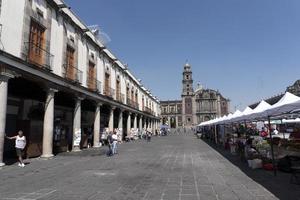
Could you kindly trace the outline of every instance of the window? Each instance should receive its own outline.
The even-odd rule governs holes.
[[[186,79],[188,80],[189,79],[189,75],[186,75]]]
[[[192,121],[190,120],[192,119],[188,118],[188,122]]]
[[[116,98],[118,101],[122,101],[121,96],[121,90],[120,86],[120,82],[117,78],[116,83]]]
[[[67,45],[66,54],[66,62],[64,68],[65,66],[65,77],[68,79],[75,80],[76,73],[76,69],[74,67],[74,54],[75,50],[72,47],[68,46]]]
[[[112,95],[110,89],[110,75],[107,73],[105,73],[105,79],[104,86],[105,90],[104,88],[104,94],[108,96],[111,96]]]
[[[45,37],[44,39],[45,33],[45,29],[35,21],[31,21],[30,29],[29,42],[29,50],[28,55],[29,61],[39,65],[44,65],[44,51]]]
[[[88,88],[94,90],[96,90],[96,75],[95,64],[91,62],[89,62],[88,73]]]

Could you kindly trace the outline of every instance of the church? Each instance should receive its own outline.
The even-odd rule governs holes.
[[[229,99],[223,97],[221,93],[217,90],[203,88],[199,83],[194,91],[193,82],[192,69],[190,64],[186,63],[184,66],[183,72],[181,100],[175,100],[161,101],[161,116],[163,124],[168,125],[172,128],[185,127],[189,127],[194,126],[201,123],[201,122],[206,121],[229,114]]]

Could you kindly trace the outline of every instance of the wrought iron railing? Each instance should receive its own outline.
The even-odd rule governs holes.
[[[133,101],[129,98],[128,97],[126,103],[127,105],[132,107],[133,105]]]
[[[25,57],[27,62],[31,63],[45,69],[52,70],[52,64],[54,56],[49,52],[43,48],[41,44],[36,44],[32,42],[25,42],[24,44],[26,53]]]
[[[118,102],[125,103],[124,101],[125,99],[125,95],[120,92],[117,92],[116,95],[116,99]]]
[[[153,115],[155,114],[150,108],[146,107],[144,107],[143,111],[146,113]]]
[[[196,113],[217,113],[217,110],[215,109],[210,110],[200,109],[196,109]]]
[[[77,68],[70,64],[64,64],[63,67],[64,69],[63,74],[64,78],[65,78],[72,81],[82,84],[82,82],[83,72]]]
[[[89,76],[87,76],[87,85],[88,89],[89,89],[93,91],[100,92],[101,90],[101,82],[96,79],[96,78]]]
[[[103,91],[104,95],[105,95],[112,98],[114,97],[115,91],[113,88],[109,87],[105,87],[104,89],[104,93]]]

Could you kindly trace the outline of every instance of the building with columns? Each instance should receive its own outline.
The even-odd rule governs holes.
[[[28,157],[35,156],[50,157],[59,152],[70,150],[77,150],[84,145],[86,139],[89,134],[93,134],[93,143],[95,147],[99,146],[100,132],[107,126],[111,132],[115,128],[122,129],[123,139],[132,128],[146,128],[153,131],[160,126],[160,101],[148,90],[142,84],[118,58],[97,39],[97,33],[89,29],[69,8],[62,0],[1,0],[0,21],[1,26],[0,45],[0,165],[3,165],[3,158],[14,155],[14,141],[5,140],[5,132],[9,136],[15,135],[18,130],[23,130],[28,142],[26,151]]]
[[[191,64],[190,66],[187,62],[184,66],[182,76],[182,87],[181,100],[175,100],[161,101],[161,115],[163,124],[168,124],[171,128],[184,127],[189,127],[202,123],[200,122],[206,121],[229,114],[229,99],[224,98],[219,91],[211,89],[204,89],[199,83],[194,91],[192,71]]]

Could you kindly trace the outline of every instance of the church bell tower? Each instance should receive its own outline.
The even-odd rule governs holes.
[[[186,62],[186,63],[184,66],[183,74],[182,87],[182,95],[183,119],[183,125],[189,127],[193,125],[193,114],[194,116],[193,109],[193,96],[194,98],[193,82],[191,66]]]

